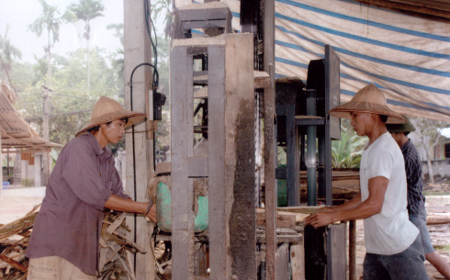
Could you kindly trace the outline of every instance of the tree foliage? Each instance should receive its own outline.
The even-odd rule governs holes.
[[[91,77],[90,58],[91,54],[90,47],[90,21],[95,18],[103,16],[104,7],[100,0],[79,0],[79,4],[72,4],[68,7],[66,12],[63,17],[65,19],[70,22],[75,22],[80,20],[84,21],[85,25],[85,32],[83,36],[86,40],[86,44],[87,76],[87,83],[88,93],[91,89]]]
[[[41,36],[43,31],[46,30],[47,32],[47,38],[48,44],[44,48],[44,50],[47,55],[47,78],[51,78],[52,73],[52,69],[51,64],[52,55],[51,51],[54,43],[59,40],[60,26],[62,20],[59,15],[60,13],[57,6],[52,6],[47,4],[46,0],[39,0],[43,8],[43,12],[33,23],[29,25],[29,30],[36,34],[39,38]]]
[[[41,136],[43,131],[43,95],[48,93],[50,105],[49,140],[56,143],[65,144],[74,137],[75,133],[87,123],[90,119],[91,110],[100,96],[104,95],[113,98],[123,105],[124,87],[128,81],[129,77],[123,77],[124,56],[123,43],[123,23],[110,24],[104,32],[112,32],[122,43],[122,47],[112,52],[97,48],[90,49],[90,78],[92,82],[90,92],[88,85],[86,71],[88,63],[86,57],[88,50],[82,47],[73,52],[61,55],[51,53],[53,44],[59,40],[59,28],[61,24],[67,23],[68,12],[64,16],[65,22],[59,15],[58,7],[49,5],[43,0],[39,0],[43,9],[42,14],[29,25],[29,30],[40,36],[45,32],[49,43],[45,46],[46,54],[42,57],[35,56],[35,60],[31,63],[27,62],[23,63],[16,61],[18,57],[11,54],[11,84],[14,84],[19,98],[15,106],[23,116],[35,129]],[[166,104],[163,108],[163,120],[158,123],[155,140],[156,154],[162,155],[160,159],[164,161],[164,154],[169,148],[170,143],[169,82],[169,42],[163,35],[158,35],[158,45],[157,50],[159,55],[158,66],[160,79],[158,91],[164,93],[167,97]],[[96,13],[81,13],[83,3],[94,3],[101,4],[101,1],[90,1],[80,0],[79,3],[68,6],[74,8],[70,11],[77,19],[88,20],[101,15],[101,10],[98,5]],[[117,149],[124,146],[123,142],[119,143]],[[85,34],[85,38],[89,40],[89,36]],[[81,10],[76,15],[77,9]],[[6,33],[2,38],[7,38]],[[3,76],[5,71],[0,71]],[[45,88],[50,89],[45,93]],[[86,18],[84,14],[89,14]]]
[[[10,27],[8,23],[6,26],[4,35],[0,35],[0,55],[2,56],[2,60],[4,64],[3,67],[5,67],[8,71],[10,68],[10,66],[14,59],[15,58],[19,59],[19,61],[22,57],[22,53],[17,47],[12,44],[10,39],[8,36],[8,32]]]
[[[123,81],[116,76],[115,70],[109,66],[110,62],[105,57],[105,51],[95,48],[92,52],[92,77],[95,82],[92,86],[92,92],[88,93],[87,88],[85,71],[86,67],[85,54],[85,49],[80,49],[72,53],[69,53],[68,57],[57,59],[60,63],[54,65],[54,75],[49,81],[51,85],[50,90],[49,98],[51,105],[51,115],[49,123],[49,127],[50,141],[62,144],[67,143],[70,139],[74,137],[75,133],[89,121],[91,110],[100,96],[103,95],[116,99],[123,104],[122,87]],[[42,135],[42,127],[43,101],[42,97],[45,83],[42,76],[37,73],[36,77],[40,77],[36,82],[24,81],[27,85],[25,85],[23,90],[19,92],[19,100],[16,104],[16,106],[27,120],[31,121],[36,130]],[[34,65],[22,65],[22,67],[27,68],[29,72],[33,69],[38,72],[43,70],[36,66],[45,66],[45,63],[37,63]]]
[[[166,39],[172,35],[173,29],[173,22],[174,18],[172,10],[172,1],[170,0],[157,0],[153,2],[152,3],[152,16],[156,21],[159,17],[163,17],[164,31],[165,39]]]
[[[4,35],[0,35],[0,69],[2,73],[0,77],[8,81],[14,89],[14,85],[12,84],[10,74],[11,66],[15,59],[21,59],[22,55],[21,51],[15,46],[11,42],[10,38],[8,37],[9,25],[7,24]]]
[[[419,118],[410,118],[411,122],[412,122],[416,129],[415,133],[421,141],[418,144],[419,148],[423,148],[425,152],[427,164],[428,173],[430,181],[434,184],[434,176],[432,168],[431,161],[433,159],[431,154],[434,147],[438,144],[441,137],[443,129],[445,128],[447,124],[446,122],[427,119]]]
[[[350,124],[349,120],[342,119],[341,130],[341,140],[332,142],[332,168],[359,168],[360,164],[361,157],[362,151],[367,142],[367,137],[361,137],[356,134]]]
[[[41,36],[44,30],[48,32],[49,36],[49,41],[55,42],[59,41],[59,36],[61,20],[60,13],[57,6],[48,5],[45,0],[39,0],[43,8],[43,12],[33,23],[29,25],[29,29],[39,37]],[[50,48],[50,45],[46,46]]]

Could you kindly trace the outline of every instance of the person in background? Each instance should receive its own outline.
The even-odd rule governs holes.
[[[358,135],[368,137],[369,141],[362,154],[360,169],[360,180],[361,192],[350,201],[338,206],[324,208],[316,214],[308,216],[305,220],[305,224],[315,228],[325,226],[335,222],[349,220],[364,219],[364,228],[366,252],[363,267],[363,276],[365,280],[429,279],[424,266],[424,258],[419,231],[408,219],[407,204],[407,185],[403,157],[400,150],[386,128],[386,122],[402,123],[406,120],[388,107],[383,92],[374,85],[370,84],[359,90],[350,102],[339,106],[329,111],[329,114],[339,117],[351,118],[351,124]]]
[[[114,164],[114,159],[110,150],[106,145],[118,143],[125,132],[125,128],[145,120],[145,114],[126,110],[115,100],[101,96],[93,108],[90,122],[76,134],[75,138],[68,142],[61,152],[49,179],[48,184],[41,208],[36,218],[26,254],[30,259],[27,280],[73,280],[96,279],[99,253],[99,242],[105,209],[142,214],[154,222],[156,221],[156,207],[150,202],[135,202],[123,193],[122,183]]]
[[[403,124],[387,124],[387,128],[391,135],[399,146],[403,154],[406,172],[408,193],[407,197],[408,201],[408,208],[407,206],[410,221],[419,229],[426,260],[430,262],[447,280],[450,280],[450,266],[448,262],[433,249],[426,222],[425,196],[423,194],[422,170],[420,157],[418,152],[408,136],[409,133],[416,130],[409,120],[409,119],[404,116],[407,120],[407,122]]]

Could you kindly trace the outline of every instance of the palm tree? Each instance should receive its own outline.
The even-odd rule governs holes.
[[[165,27],[164,28],[165,40],[170,35],[172,35],[173,23],[172,25],[173,19],[172,6],[173,1],[169,0],[157,0],[153,3],[152,1],[152,10],[153,18],[156,19],[160,17],[160,16],[164,16],[163,23]]]
[[[52,44],[59,40],[59,35],[61,19],[59,16],[59,12],[57,6],[52,6],[47,4],[45,0],[39,0],[43,8],[43,12],[33,23],[28,26],[29,30],[37,34],[38,37],[40,37],[45,29],[47,32],[48,45],[44,49],[47,55],[47,79],[50,79],[51,75],[51,52]]]
[[[113,55],[111,63],[115,70],[116,69],[117,69],[118,77],[123,77],[124,61],[124,57],[123,59],[124,53],[124,47],[123,49],[124,44],[123,23],[119,23],[121,24],[111,24],[105,27],[109,30],[113,29],[114,30],[115,30],[114,36],[119,39],[122,46],[122,48],[118,48],[114,54]]]
[[[21,59],[22,55],[21,51],[16,47],[12,45],[10,40],[8,37],[9,25],[7,25],[6,28],[4,36],[0,35],[0,59],[2,64],[2,68],[3,68],[11,86],[12,86],[11,81],[9,75],[9,70],[11,69],[11,65],[13,61],[13,58],[16,58]]]
[[[100,0],[79,0],[79,4],[70,4],[65,15],[65,19],[71,22],[75,22],[79,20],[83,20],[85,24],[85,32],[83,36],[86,40],[86,51],[87,73],[87,77],[88,93],[90,93],[90,44],[89,46],[90,38],[90,20],[91,20],[97,17],[103,16],[102,11],[104,11],[104,7]]]

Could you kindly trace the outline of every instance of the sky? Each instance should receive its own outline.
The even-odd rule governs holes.
[[[38,0],[0,0],[0,33],[3,37],[8,23],[10,27],[8,33],[8,37],[13,45],[22,51],[22,62],[26,62],[35,63],[34,54],[38,57],[44,56],[44,48],[47,44],[47,32],[43,33],[39,39],[36,34],[28,30],[28,26],[34,22],[43,12],[42,6]],[[97,17],[91,21],[91,48],[97,46],[101,48],[105,48],[108,52],[113,52],[118,48],[122,48],[119,39],[114,36],[115,31],[106,29],[106,25],[113,24],[123,23],[123,0],[104,0],[103,5],[105,6],[104,17]],[[80,48],[85,48],[85,41],[83,37],[84,27],[84,22],[81,21],[76,24],[60,24],[60,40],[55,42],[53,52],[60,55],[65,55]],[[45,0],[50,5],[57,6],[61,16],[71,3],[79,3],[78,0]]]

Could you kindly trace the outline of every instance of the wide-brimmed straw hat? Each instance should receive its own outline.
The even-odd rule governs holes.
[[[405,133],[412,132],[416,130],[415,128],[408,118],[404,115],[402,115],[406,120],[406,122],[401,124],[387,124],[386,126],[389,132],[392,133]]]
[[[386,99],[383,93],[379,88],[372,84],[369,84],[358,91],[352,99],[347,103],[341,105],[329,111],[332,116],[343,118],[351,118],[350,113],[355,112],[359,112],[376,114],[388,116],[387,123],[403,123],[407,120],[403,116],[395,112],[388,107]]]
[[[101,96],[94,106],[93,111],[92,109],[91,119],[89,123],[79,131],[77,132],[76,137],[80,136],[82,134],[88,130],[97,126],[116,120],[127,118],[127,122],[123,127],[127,127],[145,120],[146,115],[143,113],[125,110],[118,102],[110,98],[103,96]]]

